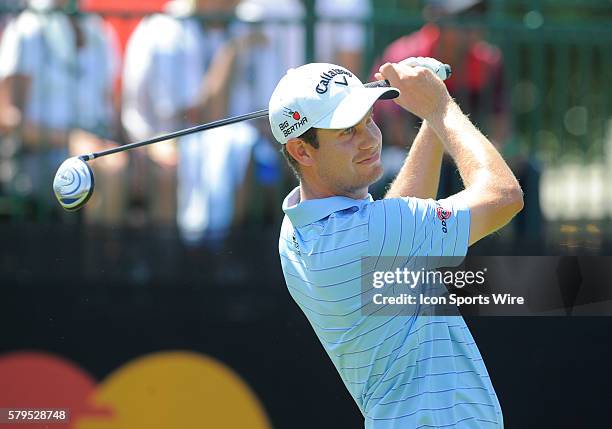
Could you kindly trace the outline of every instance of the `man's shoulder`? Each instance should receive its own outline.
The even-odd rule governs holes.
[[[295,231],[295,229],[291,221],[287,215],[285,215],[281,224],[279,235],[279,250],[282,250],[284,244],[286,243],[287,239],[293,235]]]
[[[394,234],[396,229],[402,227],[406,220],[414,218],[426,211],[430,201],[411,197],[395,197],[391,198],[386,198],[374,201],[368,208],[369,212],[369,221],[372,232],[378,234],[382,233],[386,234]]]
[[[306,225],[300,225],[298,229],[305,229],[324,226],[328,229],[343,228],[352,223],[360,223],[372,221],[378,222],[377,216],[384,216],[391,215],[390,210],[400,210],[407,215],[410,212],[434,202],[434,200],[426,200],[409,197],[398,197],[394,198],[387,198],[375,200],[357,202],[352,206],[346,207],[332,212],[325,216]],[[281,226],[281,232],[285,229],[294,227],[289,216],[285,215],[283,222]]]
[[[371,201],[373,202],[362,203],[353,207],[349,207],[335,211],[323,217],[305,225],[301,225],[295,228],[289,216],[285,214],[281,227],[281,233],[285,230],[290,230],[297,229],[301,230],[320,229],[320,228],[333,229],[346,226],[352,223],[360,223],[367,220],[372,210],[381,204],[377,201]]]
[[[417,208],[424,207],[435,202],[435,200],[431,199],[425,199],[407,196],[397,196],[399,197],[382,198],[384,199],[375,200],[371,202],[368,208],[370,211],[375,210],[380,210],[385,211],[391,208]]]
[[[415,211],[409,209],[412,199],[403,197],[366,201],[361,201],[353,206],[344,208],[333,212],[308,224],[295,226],[288,215],[285,215],[280,229],[280,240],[281,244],[297,233],[300,236],[307,237],[311,240],[336,240],[340,232],[342,236],[349,234],[357,234],[358,229],[362,233],[371,231],[377,233],[380,228],[393,227],[393,222],[387,222],[388,219],[395,219],[399,216],[408,216]]]
[[[310,223],[296,227],[292,222],[289,216],[285,214],[281,227],[281,240],[284,234],[292,235],[294,231],[298,231],[299,233],[313,235],[313,234],[322,233],[322,237],[330,237],[334,232],[349,230],[356,226],[367,224],[373,210],[375,210],[383,204],[379,201],[373,201],[369,202],[363,202],[354,206],[341,209],[333,212]]]

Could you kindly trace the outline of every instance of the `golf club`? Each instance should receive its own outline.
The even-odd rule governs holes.
[[[85,205],[93,193],[95,184],[93,172],[87,162],[100,157],[167,140],[198,132],[257,118],[268,116],[268,110],[264,109],[245,114],[195,126],[142,141],[128,144],[98,152],[68,158],[59,167],[54,178],[53,187],[56,198],[62,207],[68,211],[76,211]],[[409,65],[420,66],[428,68],[443,80],[451,76],[451,67],[431,58],[416,57],[405,60]],[[384,80],[363,84],[367,87],[390,87],[389,81]]]

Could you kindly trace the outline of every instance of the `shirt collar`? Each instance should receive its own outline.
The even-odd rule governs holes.
[[[358,200],[343,196],[334,196],[325,198],[309,200],[302,202],[300,200],[300,186],[291,191],[287,196],[283,202],[282,209],[289,218],[294,227],[302,227],[317,221],[326,217],[333,213],[353,207],[359,207],[365,203],[373,202],[373,197],[369,194],[363,199]]]

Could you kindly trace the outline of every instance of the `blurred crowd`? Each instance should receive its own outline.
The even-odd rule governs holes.
[[[20,211],[25,216],[65,220],[52,194],[51,183],[57,167],[66,157],[98,151],[198,124],[266,108],[271,91],[287,69],[306,62],[306,33],[302,23],[307,7],[299,0],[175,0],[167,3],[164,12],[143,17],[122,50],[113,28],[98,15],[74,13],[74,0],[29,0],[20,13],[0,17],[0,215]],[[280,203],[286,190],[296,184],[280,156],[266,119],[227,126],[95,160],[96,191],[81,216],[86,223],[110,226],[132,225],[175,226],[186,243],[194,246],[219,244],[232,228],[249,221],[248,213],[256,211],[260,223],[277,223],[280,218]],[[316,15],[314,61],[342,64],[366,82],[382,62],[397,61],[410,56],[432,56],[453,65],[453,76],[446,85],[462,107],[501,148],[511,131],[501,51],[486,41],[482,30],[452,28],[438,25],[449,17],[483,15],[487,3],[476,0],[427,0],[423,14],[425,26],[393,42],[373,64],[366,64],[364,52],[371,39],[367,25],[373,7],[369,0],[315,0]],[[391,103],[381,103],[374,115],[385,136],[383,158],[387,174],[371,191],[379,198],[402,163],[418,127],[417,119]],[[447,195],[458,190],[462,183],[450,161],[444,163],[440,194]],[[528,160],[517,159],[512,164],[520,176],[537,190],[538,170]],[[526,211],[533,219],[521,227],[526,233],[529,222],[539,222],[539,209]]]

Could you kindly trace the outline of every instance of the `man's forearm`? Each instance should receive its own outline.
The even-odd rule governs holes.
[[[407,110],[424,119],[437,135],[457,166],[465,186],[464,190],[448,198],[452,202],[470,209],[469,245],[497,230],[510,221],[523,207],[522,191],[515,177],[499,153],[490,141],[478,131],[452,99],[442,81],[426,68],[414,67],[404,64],[385,63],[379,70],[378,78],[388,79],[394,87],[400,88],[401,93],[395,102]]]
[[[420,129],[412,145],[408,155],[400,171],[384,198],[394,198],[407,196],[426,199],[431,198],[436,198],[439,184],[441,164],[443,155],[443,145],[436,134],[426,121],[423,121]]]
[[[488,192],[503,192],[507,190],[520,189],[515,177],[495,147],[478,130],[461,111],[455,103],[451,101],[445,106],[444,110],[429,118],[429,123],[455,162],[466,188],[480,183],[486,185]]]
[[[456,164],[465,186],[464,190],[449,198],[458,200],[470,208],[471,217],[469,242],[469,246],[492,232],[498,230],[510,221],[514,215],[523,208],[523,200],[522,191],[518,182],[498,151],[477,129],[461,111],[455,103],[451,102],[440,112],[432,117],[430,123]]]

